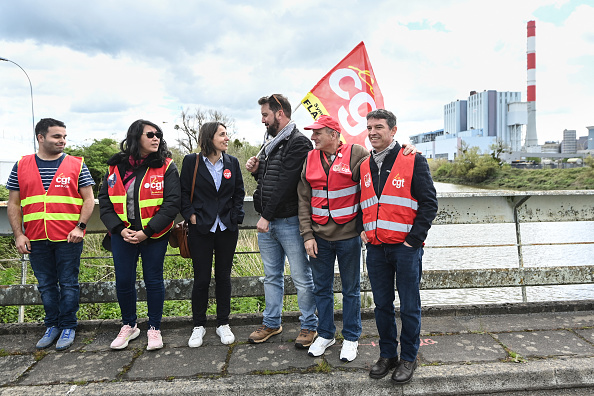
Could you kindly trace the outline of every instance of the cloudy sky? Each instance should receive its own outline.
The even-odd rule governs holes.
[[[387,108],[395,112],[399,119],[398,140],[405,143],[410,135],[443,128],[443,106],[451,101],[467,99],[470,90],[520,91],[526,100],[526,22],[536,20],[537,82],[537,133],[541,144],[546,140],[562,140],[562,129],[576,129],[578,136],[587,135],[586,125],[594,125],[594,6],[591,0],[424,0],[360,1],[350,0],[311,2],[280,0],[272,1],[213,1],[101,0],[92,2],[59,0],[1,0],[0,5],[0,56],[14,61],[26,70],[33,84],[35,118],[52,117],[66,121],[70,144],[85,144],[107,136],[121,141],[130,123],[141,117],[162,125],[170,145],[178,136],[174,128],[183,109],[203,108],[220,110],[236,120],[235,137],[260,144],[265,129],[260,123],[258,98],[272,93],[286,93],[294,107],[316,83],[358,43],[364,41]],[[31,103],[27,78],[16,65],[0,61],[0,138],[23,141],[32,151]],[[312,120],[302,107],[293,116],[300,127]]]

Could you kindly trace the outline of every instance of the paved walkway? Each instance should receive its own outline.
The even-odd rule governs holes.
[[[394,386],[389,376],[379,381],[368,377],[368,369],[379,357],[378,336],[371,310],[364,310],[363,330],[357,359],[349,363],[339,361],[340,340],[320,358],[309,357],[306,350],[296,350],[292,342],[299,332],[296,314],[286,314],[283,333],[260,345],[252,345],[246,342],[248,336],[260,322],[261,316],[243,315],[233,317],[231,325],[238,341],[230,346],[221,345],[210,320],[204,344],[201,348],[187,348],[187,341],[191,333],[191,320],[187,318],[167,318],[161,326],[165,345],[161,351],[146,352],[146,323],[141,321],[142,335],[122,351],[111,351],[108,346],[120,327],[115,320],[80,322],[74,346],[61,353],[52,348],[37,353],[34,346],[44,329],[40,324],[0,324],[0,395],[39,394],[97,395],[130,393],[136,395],[150,394],[283,395],[356,394],[437,395],[483,394],[520,390],[539,395],[568,394],[570,387],[575,394],[594,394],[594,300],[577,302],[541,304],[537,303],[506,305],[456,307],[430,307],[424,310],[418,368],[410,384]],[[337,328],[341,319],[337,314]]]

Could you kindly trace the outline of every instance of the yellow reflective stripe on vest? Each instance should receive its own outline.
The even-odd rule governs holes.
[[[159,206],[162,204],[163,200],[163,198],[159,198],[155,199],[150,199],[140,200],[139,205],[140,209],[154,206]]]
[[[80,214],[76,214],[56,213],[45,213],[45,218],[47,221],[58,220],[74,221],[78,221],[80,217]]]
[[[109,196],[110,201],[113,203],[121,204],[125,204],[126,202],[126,196]]]
[[[81,198],[72,197],[64,196],[46,196],[45,201],[47,203],[58,203],[69,204],[82,205],[83,203],[83,199]]]
[[[23,215],[23,222],[25,222],[37,220],[43,220],[44,218],[44,212],[34,212],[36,213],[27,214]]]
[[[21,206],[25,207],[24,206],[36,203],[43,202],[44,200],[45,194],[43,195],[37,195],[28,197],[21,200]]]

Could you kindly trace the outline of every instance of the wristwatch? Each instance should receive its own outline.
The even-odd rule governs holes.
[[[82,230],[85,230],[87,225],[85,224],[87,223],[79,222],[78,222],[76,226]]]

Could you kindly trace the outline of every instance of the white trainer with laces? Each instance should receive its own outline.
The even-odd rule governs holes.
[[[358,351],[358,341],[352,341],[344,340],[343,343],[340,355],[340,360],[344,362],[348,362],[352,361],[356,358]]]
[[[320,356],[324,353],[327,348],[335,344],[335,339],[326,339],[318,336],[311,346],[309,347],[308,352],[308,356],[316,357]]]
[[[140,329],[138,329],[136,323],[134,327],[132,327],[129,325],[123,325],[117,337],[113,341],[110,346],[113,349],[119,350],[127,347],[129,342],[130,341],[136,338],[140,335]]]
[[[216,334],[220,336],[221,342],[223,344],[227,345],[231,344],[235,341],[235,337],[231,330],[229,325],[227,323],[226,325],[222,325],[217,327],[216,332]]]
[[[193,348],[195,347],[199,347],[201,346],[203,342],[203,338],[206,332],[205,328],[202,326],[198,326],[193,328],[192,334],[188,342],[188,346]]]

